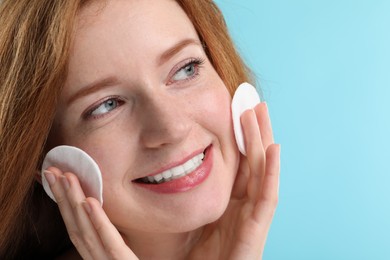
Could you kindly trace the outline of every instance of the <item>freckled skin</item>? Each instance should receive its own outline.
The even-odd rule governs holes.
[[[110,219],[127,240],[133,239],[135,233],[138,238],[146,237],[152,233],[189,232],[220,218],[228,204],[239,161],[239,154],[234,140],[230,110],[231,97],[222,81],[205,54],[200,43],[187,45],[162,64],[158,62],[160,55],[177,43],[189,38],[199,42],[197,34],[186,15],[174,1],[154,1],[152,5],[147,1],[110,1],[103,7],[93,3],[80,13],[69,65],[69,73],[60,101],[50,140],[79,147],[92,156],[102,170],[104,187],[104,209]],[[205,149],[210,144],[213,150],[213,164],[209,177],[198,186],[186,192],[163,195],[140,187],[132,181],[150,174],[170,163],[181,160],[198,149]],[[204,60],[203,64],[196,66],[196,75],[168,84],[177,66],[188,60],[198,58]],[[90,83],[109,76],[117,78],[116,83],[82,97],[69,104],[69,97]],[[85,118],[85,111],[110,97],[120,98],[121,102],[116,108],[97,118]]]

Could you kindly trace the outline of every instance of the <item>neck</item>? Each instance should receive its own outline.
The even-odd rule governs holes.
[[[202,233],[203,228],[194,231],[182,233],[148,233],[136,231],[129,232],[130,236],[122,233],[122,237],[123,237],[126,243],[137,256],[140,259],[159,259],[163,260],[168,259],[173,260],[171,259],[177,260],[186,259],[189,253],[195,244],[198,240]]]

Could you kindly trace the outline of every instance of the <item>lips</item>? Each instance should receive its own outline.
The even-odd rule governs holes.
[[[160,193],[170,193],[183,192],[189,190],[202,183],[208,176],[212,167],[212,146],[208,146],[203,152],[198,152],[180,164],[165,170],[159,172],[159,173],[140,178],[133,181],[138,186]]]
[[[155,175],[149,176],[139,179],[137,180],[140,182],[154,184],[158,184],[176,179],[186,176],[197,168],[202,164],[204,157],[204,152],[202,152],[193,157],[182,164],[172,168],[166,170],[161,173]]]

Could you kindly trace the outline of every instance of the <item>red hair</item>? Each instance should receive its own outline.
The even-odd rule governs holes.
[[[67,74],[67,65],[75,18],[78,11],[86,1],[80,0],[1,0],[0,5],[0,164],[0,259],[6,259],[17,257],[54,257],[71,246],[69,239],[57,206],[44,193],[42,188],[35,180],[44,151],[60,93]],[[232,95],[239,84],[245,81],[251,81],[250,72],[238,54],[230,37],[223,16],[215,3],[210,0],[177,0],[194,25],[210,60]]]

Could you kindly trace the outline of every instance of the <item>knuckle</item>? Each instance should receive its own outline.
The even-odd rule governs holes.
[[[64,204],[65,200],[64,196],[58,196],[57,194],[56,198],[57,204],[60,206]]]
[[[80,245],[80,241],[79,234],[77,232],[73,231],[68,231],[68,234],[71,241],[77,249]]]
[[[271,204],[276,208],[278,204],[279,200],[279,197],[278,196],[274,196],[271,200]]]
[[[78,213],[80,210],[80,208],[79,203],[78,203],[71,201],[70,202],[70,206],[73,212],[74,212]]]
[[[269,205],[272,210],[275,211],[277,207],[278,203],[278,198],[276,197],[274,197],[269,200]]]
[[[104,231],[105,225],[102,223],[98,221],[97,221],[93,223],[96,231],[97,231],[98,234],[100,234]]]
[[[273,211],[277,208],[278,202],[278,196],[271,196],[273,197],[266,198],[264,201],[265,204],[267,208],[271,209]]]
[[[88,234],[83,234],[83,243],[85,247],[89,252],[93,252],[95,244],[96,244],[95,242],[96,240],[94,239],[94,235]]]
[[[107,252],[110,259],[116,260],[127,259],[127,254],[122,245],[115,245],[115,247],[112,247],[106,248],[106,252]]]
[[[120,255],[118,251],[120,251],[116,248],[111,248],[113,247],[109,248],[106,249],[109,257],[111,257],[109,258],[114,260],[119,259],[117,260],[122,259],[124,258],[120,257]]]

